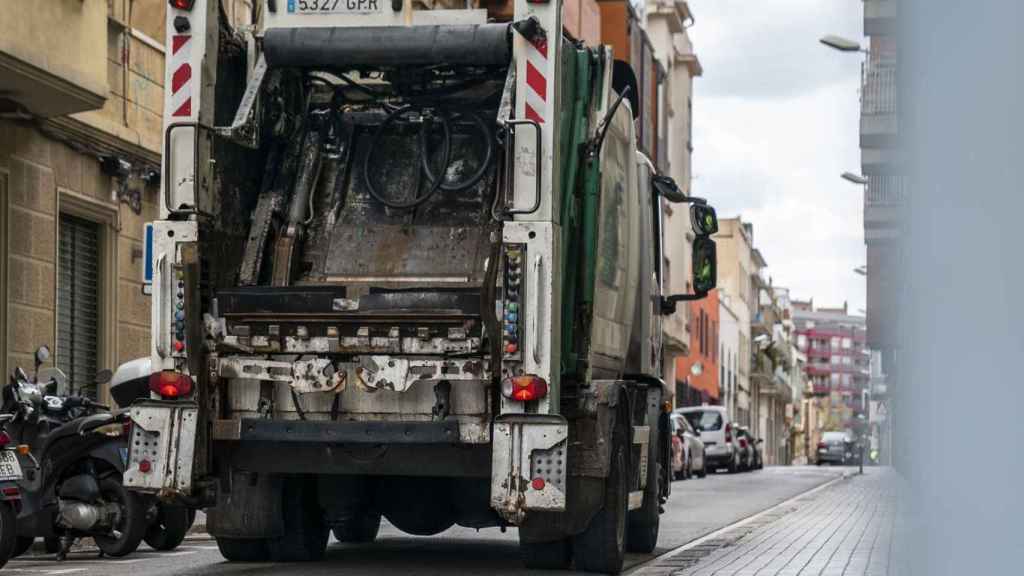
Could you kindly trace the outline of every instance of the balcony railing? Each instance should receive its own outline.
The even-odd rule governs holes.
[[[906,187],[903,177],[896,175],[870,175],[868,185],[865,192],[865,206],[888,205],[902,205],[905,201]]]
[[[863,76],[862,107],[862,115],[866,116],[889,115],[897,114],[897,72],[895,63],[883,60],[872,61],[869,55],[869,60],[863,64],[862,71]]]

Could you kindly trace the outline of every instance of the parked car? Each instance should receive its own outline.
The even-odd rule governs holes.
[[[727,468],[731,472],[737,472],[740,468],[738,445],[735,441],[735,425],[728,421],[726,409],[721,406],[700,406],[679,409],[675,412],[683,415],[695,431],[704,445],[705,470],[714,471],[720,468]]]
[[[821,440],[818,444],[816,462],[819,466],[825,463],[838,464],[848,464],[853,462],[858,455],[855,443],[853,437],[845,432],[837,431],[824,432]]]
[[[702,479],[707,473],[704,444],[699,435],[681,414],[673,413],[671,418],[673,437],[673,449],[679,451],[679,460],[673,454],[673,474],[676,479],[683,479],[688,478],[695,474]],[[675,465],[678,460],[679,467]]]
[[[737,426],[737,433],[738,441],[741,452],[741,459],[743,470],[753,470],[763,468],[763,460],[761,450],[759,445],[764,441],[761,439],[755,438],[751,433],[747,427]]]

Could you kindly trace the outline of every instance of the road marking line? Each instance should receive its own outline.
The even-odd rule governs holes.
[[[853,474],[848,474],[844,471],[837,477],[823,484],[789,498],[773,506],[714,531],[644,562],[624,572],[622,574],[639,576],[645,574],[645,570],[649,570],[653,574],[655,570],[659,568],[658,561],[672,558],[735,529],[739,528],[755,521],[760,518],[789,505],[800,499],[823,490],[843,480],[850,478]]]

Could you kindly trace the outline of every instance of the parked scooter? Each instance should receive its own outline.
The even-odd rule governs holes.
[[[142,496],[146,505],[147,527],[144,540],[150,547],[162,551],[173,550],[181,544],[194,522],[196,511],[178,502],[167,502],[150,495]],[[148,399],[150,394],[149,383],[151,372],[151,362],[148,357],[128,362],[118,367],[111,380],[110,393],[117,405],[126,409],[138,399]]]
[[[21,507],[19,482],[22,478],[22,471],[18,455],[18,447],[13,445],[10,437],[3,428],[13,417],[13,415],[0,415],[0,568],[2,568],[14,554],[17,541],[17,517]]]
[[[3,413],[12,415],[6,429],[17,443],[29,445],[35,461],[33,466],[26,466],[20,486],[22,507],[18,519],[18,536],[12,556],[23,554],[37,537],[47,538],[47,545],[56,546],[58,559],[63,559],[77,539],[91,536],[103,555],[118,557],[136,551],[147,529],[146,502],[137,494],[126,489],[122,483],[127,448],[126,425],[128,419],[86,397],[74,395],[70,389],[65,396],[54,395],[68,380],[58,368],[39,369],[51,357],[48,348],[44,346],[36,351],[34,379],[30,379],[19,367],[3,391]],[[111,377],[110,370],[106,370],[97,375],[97,383],[106,383]]]

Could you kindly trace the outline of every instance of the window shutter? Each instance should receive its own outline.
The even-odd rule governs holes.
[[[99,351],[100,237],[99,226],[93,222],[62,213],[60,217],[59,252],[57,363],[59,368],[67,374],[70,386],[76,393],[96,397],[95,381]]]

